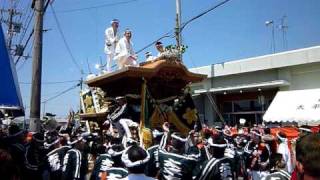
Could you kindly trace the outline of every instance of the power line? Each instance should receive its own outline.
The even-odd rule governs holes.
[[[47,82],[43,82],[40,84],[47,85],[45,84],[49,85],[58,84],[69,83],[74,82],[78,82],[81,80],[68,80],[66,81],[59,81]],[[18,82],[21,84],[33,84],[30,82]]]
[[[20,66],[21,67],[17,68],[17,71],[20,71],[25,64],[27,60],[27,57],[28,59],[29,55],[27,55],[23,62]],[[32,51],[34,45],[34,41],[33,39],[29,52]],[[19,60],[21,56],[19,56],[16,62],[16,64]]]
[[[183,23],[181,28],[180,31],[181,32],[185,27],[187,25],[193,21],[208,13],[213,10],[223,5],[229,1],[231,0],[226,0],[222,2],[221,2],[216,5],[215,5],[207,10],[194,17]]]
[[[50,4],[51,9],[53,14],[53,16],[57,25],[59,32],[62,38],[68,52],[70,56],[72,61],[76,66],[80,72],[81,75],[85,74],[84,73],[82,69],[75,59],[73,54],[67,42],[61,27],[59,22],[55,11],[52,5]]]
[[[34,32],[34,28],[33,28],[29,35],[29,36],[23,47],[23,49],[25,49],[29,42],[29,41],[31,38]],[[43,13],[45,14],[46,11],[50,2],[52,1],[48,0],[47,1],[44,8]],[[15,62],[15,64],[16,66],[19,61],[21,57],[20,55]],[[36,1],[32,1],[31,6],[33,8],[34,8],[33,5],[35,4],[32,4]],[[34,10],[32,15],[33,16],[34,14]]]
[[[211,11],[221,6],[231,0],[226,0],[212,7],[196,16],[183,23],[182,22],[182,27],[180,29],[180,34],[183,29],[187,25],[193,21],[197,19]],[[171,37],[172,35],[169,34],[173,34],[173,30],[170,31],[164,34],[159,38],[146,45],[146,46],[142,48],[136,52],[137,54],[141,52],[151,46],[158,41],[162,39],[167,37]],[[174,38],[176,36],[174,35],[173,35]]]
[[[34,29],[32,29],[31,33],[30,33],[28,38],[23,47],[23,49],[25,49],[29,42],[34,32]],[[16,59],[15,64],[16,66],[22,56],[18,56],[17,61]]]
[[[41,103],[45,103],[54,99],[72,90],[81,85],[80,84],[80,83],[77,84],[63,91],[58,94],[47,99],[41,102]]]
[[[24,30],[22,35],[21,36],[19,43],[21,44],[23,40],[30,25],[35,13],[33,12],[35,11],[32,11],[25,20],[25,24],[27,21],[27,24],[25,30]]]
[[[82,8],[78,8],[66,10],[62,10],[56,12],[58,13],[67,13],[81,11],[93,9],[103,8],[106,7],[110,7],[124,4],[128,4],[139,0],[129,0],[127,1],[112,3],[103,4],[89,7]]]
[[[149,47],[156,43],[158,41],[159,41],[164,38],[169,37],[171,36],[169,35],[173,33],[173,30],[172,30],[168,32],[163,35],[159,38],[146,45],[146,46],[137,51],[136,54],[138,54]]]

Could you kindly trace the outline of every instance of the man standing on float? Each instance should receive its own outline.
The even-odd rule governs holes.
[[[134,51],[133,48],[131,40],[132,34],[131,30],[127,29],[126,29],[124,33],[124,35],[119,41],[116,47],[115,52],[116,55],[115,58],[118,64],[118,68],[121,69],[128,66],[138,66],[137,60],[137,56]]]
[[[105,31],[105,46],[104,50],[107,56],[107,61],[106,68],[107,72],[111,72],[111,65],[113,58],[114,60],[115,53],[115,49],[117,44],[119,40],[118,31],[119,24],[119,20],[117,19],[113,19],[111,22],[111,27],[107,28]]]

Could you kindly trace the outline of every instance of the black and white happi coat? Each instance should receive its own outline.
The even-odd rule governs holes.
[[[159,145],[156,145],[149,147],[147,150],[150,155],[150,159],[147,164],[147,166],[145,170],[145,173],[147,176],[154,177],[156,176],[159,169]]]
[[[105,171],[113,166],[114,162],[112,158],[109,154],[100,154],[96,160],[95,163],[93,171],[91,176],[91,180],[97,180],[101,178],[99,176],[100,172],[104,172]]]
[[[159,151],[159,155],[160,175],[160,180],[192,180],[193,176],[193,171],[197,163],[197,159],[186,155],[181,155],[174,153],[168,152],[164,149],[160,149]]]
[[[291,178],[291,176],[287,171],[283,170],[278,170],[274,171],[270,171],[272,172],[263,179],[264,180],[290,180]]]
[[[229,158],[225,157],[217,159],[218,158],[211,158],[210,160],[206,161],[201,165],[200,166],[201,172],[197,177],[196,179],[203,180],[213,180],[211,179],[218,180],[232,180],[234,179],[231,165],[231,161]]]
[[[114,180],[120,179],[125,177],[128,175],[128,171],[124,168],[120,167],[114,167],[114,166],[116,163],[112,156],[106,153],[107,154],[102,154],[96,159],[92,175],[91,176],[91,180],[100,180],[101,176],[102,173],[106,172],[107,176],[107,179]]]
[[[65,156],[68,150],[72,147],[68,146],[62,146],[53,150],[47,154],[47,163],[50,179],[51,180],[60,180],[62,177],[62,172],[64,156]]]
[[[85,178],[81,176],[82,153],[78,150],[73,148],[73,149],[68,150],[64,158],[62,172],[62,180],[74,180],[83,179]]]
[[[107,176],[106,177],[107,180],[119,180],[124,178],[128,176],[128,171],[126,169],[119,167],[112,167],[110,168],[105,171]]]

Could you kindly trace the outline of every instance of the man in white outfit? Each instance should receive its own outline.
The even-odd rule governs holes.
[[[115,58],[117,61],[119,70],[120,69],[129,66],[137,66],[137,57],[133,49],[132,43],[131,40],[132,34],[131,30],[127,29],[126,29],[124,33],[124,37],[121,38],[118,43],[115,50],[115,54],[116,54]]]
[[[283,132],[279,132],[278,131],[277,136],[279,143],[278,147],[277,152],[278,153],[282,154],[283,160],[285,161],[286,165],[286,171],[291,174],[294,169],[291,159],[291,153],[288,146],[288,138],[287,140],[286,134],[282,133]]]
[[[115,55],[115,49],[117,44],[119,40],[118,31],[119,24],[119,20],[115,19],[114,18],[111,22],[111,27],[107,28],[105,31],[105,46],[104,50],[107,56],[107,61],[106,68],[107,72],[111,72],[111,64],[113,59]]]

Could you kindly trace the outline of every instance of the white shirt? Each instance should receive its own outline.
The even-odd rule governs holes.
[[[128,176],[122,179],[123,180],[157,180],[151,177],[149,177],[144,174],[129,174]]]
[[[116,34],[115,34],[113,29],[114,28],[110,27],[105,30],[105,53],[108,54],[114,54],[115,48],[117,43],[115,43],[119,41],[118,32],[118,30]]]
[[[119,59],[123,57],[125,57],[134,56],[135,54],[131,41],[129,43],[125,37],[122,37],[119,41],[116,46],[115,52],[116,56],[115,59]]]

